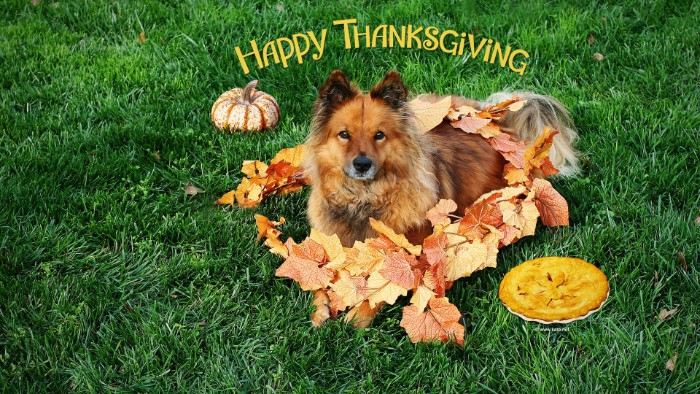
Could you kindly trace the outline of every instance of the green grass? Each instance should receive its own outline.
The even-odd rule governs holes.
[[[308,2],[255,2],[99,2],[3,1],[0,13],[0,391],[5,392],[247,392],[506,392],[627,391],[698,392],[700,388],[699,308],[700,212],[700,80],[699,76],[700,7],[698,2],[631,1],[619,2],[419,2],[347,1],[315,6]],[[558,230],[538,229],[537,234],[500,251],[497,266],[459,281],[447,294],[465,315],[467,330],[464,348],[435,344],[411,344],[399,324],[402,304],[384,308],[370,329],[357,331],[335,320],[318,330],[308,324],[311,296],[290,280],[273,277],[280,260],[255,243],[254,213],[288,218],[285,231],[299,241],[310,231],[304,214],[307,192],[274,199],[255,209],[221,208],[211,203],[238,184],[243,159],[269,159],[280,149],[304,141],[317,88],[332,69],[342,68],[365,89],[394,67],[417,92],[457,93],[480,98],[503,88],[532,90],[556,96],[570,108],[581,135],[582,175],[553,182],[570,204],[572,227]],[[567,331],[537,331],[541,326],[512,316],[499,302],[496,289],[505,272],[525,259],[554,254],[581,257],[598,265],[609,277],[612,295],[601,312],[566,326]],[[527,50],[530,55],[524,76],[490,64],[417,49],[343,49],[342,32],[331,21],[357,17],[360,25],[433,26],[467,32]],[[281,103],[282,121],[275,131],[259,135],[228,135],[215,132],[207,116],[217,95],[254,78]],[[242,73],[233,48],[329,28],[324,58]],[[678,306],[680,310],[666,322],[657,321],[658,312]],[[207,191],[193,197],[183,193],[188,181]],[[665,370],[665,362],[678,352],[675,371]],[[141,44],[136,40],[142,29],[149,40]],[[602,62],[590,58],[597,51],[606,56]]]

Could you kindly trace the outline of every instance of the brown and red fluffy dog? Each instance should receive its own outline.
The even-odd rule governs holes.
[[[442,199],[451,199],[458,203],[458,212],[462,212],[484,193],[504,187],[506,183],[503,178],[504,158],[479,135],[466,133],[452,127],[447,120],[427,133],[421,133],[414,117],[406,103],[408,91],[397,71],[391,71],[366,95],[352,85],[341,71],[334,71],[322,87],[315,105],[313,128],[307,142],[309,153],[305,168],[312,179],[312,190],[308,206],[308,214],[313,227],[327,234],[337,234],[344,246],[351,246],[357,240],[362,241],[375,235],[369,224],[369,217],[380,220],[399,233],[405,234],[412,243],[418,244],[433,231],[425,217],[426,212]],[[518,93],[527,103],[521,111],[509,113],[501,120],[499,126],[521,140],[533,141],[546,125],[559,131],[550,154],[551,161],[564,175],[576,172],[576,153],[572,146],[576,134],[564,107],[550,97],[527,93]],[[489,105],[453,96],[453,102],[458,106],[465,104],[478,108]],[[501,101],[512,96],[501,93],[490,97],[489,102]]]

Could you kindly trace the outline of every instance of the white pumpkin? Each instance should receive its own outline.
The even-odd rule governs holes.
[[[275,99],[271,95],[255,89],[258,84],[258,80],[253,80],[244,87],[232,89],[224,93],[217,99],[212,108],[211,114],[211,118],[218,130],[227,130],[231,132],[238,131],[262,131],[274,127],[278,124],[280,112],[279,107]]]

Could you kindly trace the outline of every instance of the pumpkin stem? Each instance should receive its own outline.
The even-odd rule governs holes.
[[[252,102],[251,98],[258,84],[258,80],[254,80],[250,82],[243,88],[242,96],[242,100],[247,103],[251,103]]]

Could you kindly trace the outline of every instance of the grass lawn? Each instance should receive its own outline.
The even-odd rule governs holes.
[[[692,1],[559,2],[555,1],[500,2],[340,1],[313,6],[307,1],[198,1],[138,2],[6,0],[0,12],[0,392],[437,392],[700,391],[700,276],[700,73],[700,3]],[[499,252],[498,265],[457,282],[447,295],[466,317],[465,345],[412,344],[399,324],[405,299],[383,310],[370,328],[357,331],[336,320],[317,330],[308,323],[311,296],[292,281],[273,276],[281,261],[256,243],[254,213],[286,217],[285,232],[300,241],[310,232],[305,213],[308,191],[270,200],[254,210],[213,206],[214,200],[239,184],[243,159],[269,160],[279,150],[305,141],[317,88],[338,67],[365,89],[396,67],[415,92],[455,93],[480,98],[500,89],[528,89],[555,96],[568,106],[581,135],[582,172],[579,177],[552,181],[569,202],[572,226],[557,230],[544,229]],[[602,311],[552,332],[509,313],[497,298],[498,283],[507,271],[524,260],[547,255],[582,257],[600,267],[609,278],[612,293]],[[451,29],[528,51],[523,76],[498,64],[415,48],[344,48],[343,30],[332,21],[354,18],[373,29],[380,24]],[[277,130],[259,135],[217,133],[208,116],[218,94],[254,79],[281,104],[282,118]],[[250,39],[261,47],[270,40],[328,28],[323,58],[280,64],[258,69],[249,56],[250,74],[244,75],[234,48],[250,52]],[[206,191],[192,197],[184,193],[189,182]],[[665,322],[657,319],[662,308],[679,310]],[[665,366],[677,354],[674,371]]]

